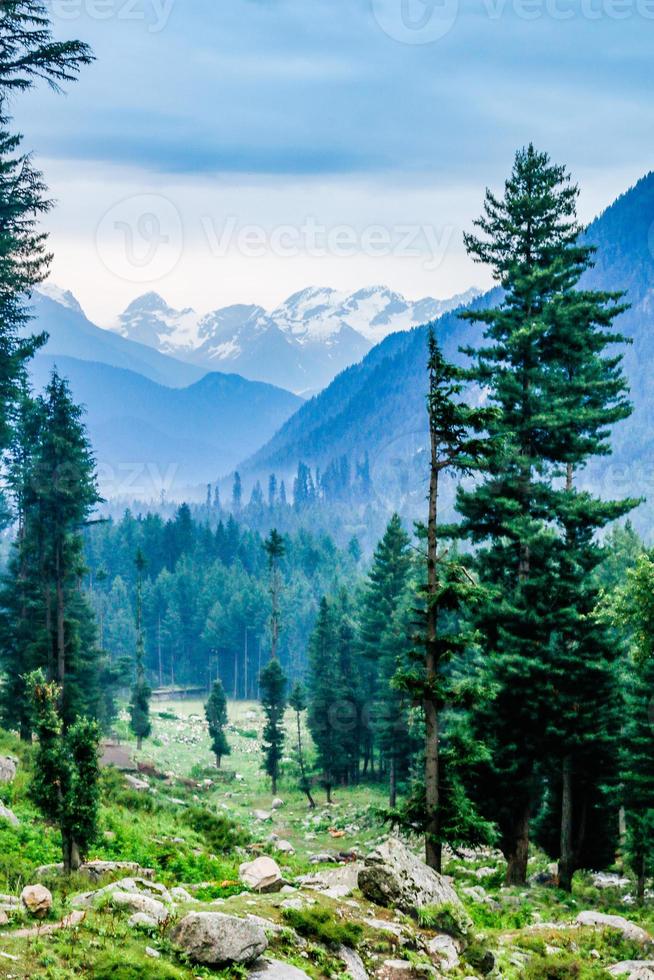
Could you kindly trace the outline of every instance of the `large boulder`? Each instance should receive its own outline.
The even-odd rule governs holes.
[[[419,909],[429,906],[450,906],[465,914],[462,904],[449,881],[415,857],[401,841],[392,838],[379,845],[365,860],[365,864],[358,877],[359,888],[368,899],[383,907],[395,907],[406,913],[415,915]]]
[[[246,919],[242,919],[216,912],[192,912],[185,916],[174,928],[171,935],[173,943],[195,963],[211,966],[222,966],[235,963],[241,964],[254,962],[266,950],[268,943],[264,930],[257,924]]]
[[[29,913],[31,915],[37,918],[43,918],[49,913],[52,907],[53,901],[51,892],[41,884],[26,886],[23,890],[20,897],[23,905]]]
[[[160,922],[164,921],[168,918],[169,912],[163,903],[147,895],[136,892],[132,892],[114,891],[111,895],[110,903],[114,908],[127,910],[133,913],[142,913]]]
[[[353,980],[368,980],[368,974],[361,958],[355,950],[345,946],[341,946],[336,954],[345,967],[346,971],[346,976]]]
[[[623,961],[608,968],[608,973],[613,976],[618,976],[624,978],[624,980],[651,980],[654,976],[654,960],[648,961]]]
[[[17,762],[13,757],[7,756],[0,756],[0,783],[4,784],[12,782],[16,775],[17,769]]]
[[[592,910],[580,912],[576,919],[577,925],[617,930],[627,939],[645,945],[652,943],[652,938],[647,931],[634,923],[620,916],[607,914]]]
[[[357,888],[359,875],[363,867],[363,863],[353,862],[337,868],[305,875],[296,880],[304,887],[321,892],[328,897],[338,900],[349,897]]]
[[[265,856],[261,856],[255,860],[241,865],[239,871],[240,880],[253,891],[260,893],[268,893],[280,891],[284,883],[280,868],[272,858]]]
[[[72,897],[71,903],[74,908],[83,909],[96,907],[105,900],[111,900],[112,896],[117,893],[140,896],[146,899],[155,901],[156,905],[172,907],[174,903],[171,895],[165,886],[154,881],[140,877],[128,877],[111,883],[95,891],[86,892]],[[147,914],[154,914],[143,906],[134,906],[133,911],[143,911]],[[123,898],[118,904],[122,901],[125,907],[131,907]]]
[[[249,980],[310,980],[309,976],[303,971],[285,962],[274,960],[264,960],[254,964],[253,969],[248,973]]]

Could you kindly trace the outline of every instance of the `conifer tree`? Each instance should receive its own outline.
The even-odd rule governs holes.
[[[637,880],[637,897],[640,904],[644,901],[646,876],[654,873],[654,732],[652,714],[652,692],[654,688],[654,562],[650,554],[642,554],[635,567],[628,572],[626,583],[613,594],[605,595],[600,611],[602,619],[612,624],[626,640],[628,653],[623,672],[624,700],[624,722],[620,739],[620,783],[618,801],[625,809],[627,832],[627,857]]]
[[[408,731],[407,709],[400,691],[392,686],[392,681],[399,669],[404,666],[411,643],[410,636],[397,629],[396,615],[408,586],[411,567],[410,540],[398,515],[394,513],[381,540],[375,551],[359,615],[359,639],[361,655],[368,663],[363,668],[367,679],[368,699],[374,706],[372,721],[378,746],[388,763],[389,793],[390,807],[396,806],[398,777],[406,774],[411,741]]]
[[[328,803],[331,803],[331,794],[338,777],[338,770],[341,753],[340,732],[336,724],[335,711],[338,701],[342,678],[339,670],[337,638],[333,612],[326,598],[322,598],[317,620],[309,642],[309,699],[308,725],[317,753],[317,764],[326,793]]]
[[[287,680],[277,659],[272,659],[261,673],[260,680],[261,700],[266,720],[263,733],[264,755],[263,769],[271,779],[273,796],[277,793],[278,781],[280,777],[280,765],[283,755],[285,741],[284,716],[287,700],[286,694]]]
[[[225,731],[228,722],[227,701],[222,683],[219,679],[214,682],[210,696],[205,706],[205,715],[208,725],[212,751],[215,755],[217,769],[221,768],[222,758],[231,754],[231,749]]]
[[[570,635],[578,635],[593,600],[582,600],[586,575],[597,562],[592,533],[632,505],[599,502],[574,492],[573,471],[593,455],[607,452],[606,425],[628,415],[618,357],[604,358],[606,345],[622,340],[609,329],[621,309],[618,294],[586,293],[575,288],[590,262],[591,251],[579,242],[580,228],[576,219],[577,190],[564,169],[530,146],[518,152],[502,200],[487,190],[484,215],[475,223],[481,235],[466,235],[466,247],[475,260],[488,264],[505,293],[499,307],[467,312],[465,318],[484,325],[486,345],[473,352],[472,378],[489,391],[490,403],[498,410],[490,429],[493,451],[485,480],[458,497],[464,532],[478,548],[478,568],[489,599],[480,606],[476,623],[486,642],[490,684],[499,693],[487,727],[492,743],[493,772],[484,794],[497,803],[492,816],[499,821],[509,883],[525,882],[530,820],[538,797],[542,766],[558,751],[569,791],[574,772],[575,736],[568,722],[557,732],[550,722],[572,718],[574,699],[565,694],[566,666],[590,658],[598,631],[592,627],[586,650],[574,653]],[[573,860],[571,849],[571,809],[564,801],[562,879],[566,885]],[[551,687],[563,683],[554,693],[562,707],[553,711]],[[578,603],[580,612],[575,626],[571,608]],[[551,740],[547,760],[543,759],[547,735]]]
[[[452,560],[440,542],[449,529],[441,525],[438,504],[442,480],[448,476],[465,474],[480,467],[488,455],[488,445],[482,435],[494,414],[488,409],[470,407],[461,400],[465,385],[463,373],[444,359],[434,332],[431,328],[428,337],[428,367],[429,383],[427,403],[430,438],[430,477],[427,524],[418,528],[421,538],[426,541],[425,578],[419,590],[423,605],[421,647],[413,652],[413,665],[398,672],[397,682],[422,708],[425,728],[424,747],[424,830],[426,863],[437,871],[441,870],[446,808],[443,791],[446,780],[441,752],[442,716],[446,707],[457,700],[457,691],[452,679],[451,664],[454,658],[464,652],[472,638],[458,626],[456,615],[476,597],[477,588],[462,562]]]
[[[31,790],[34,801],[46,818],[58,826],[61,833],[64,870],[67,874],[79,868],[97,834],[99,799],[99,764],[98,759],[100,732],[96,723],[81,717],[66,729],[61,714],[62,691],[55,682],[47,682],[41,670],[28,675],[27,682],[34,714],[35,729],[38,741],[35,769]]]
[[[289,699],[289,705],[296,715],[296,750],[298,766],[300,771],[300,785],[307,798],[310,808],[315,809],[315,802],[313,798],[307,772],[302,739],[302,716],[307,708],[307,698],[304,688],[301,683],[297,681],[292,690]]]
[[[285,546],[283,538],[276,529],[272,529],[264,544],[264,549],[268,557],[269,589],[271,605],[270,622],[271,650],[271,657],[276,660],[278,653],[278,647],[280,631],[280,604],[282,585],[280,566],[280,562],[285,553]]]
[[[152,693],[146,677],[145,666],[145,652],[142,617],[142,599],[143,575],[146,565],[143,553],[139,547],[136,555],[135,562],[137,575],[136,594],[136,649],[135,664],[136,674],[130,704],[130,720],[132,730],[137,739],[137,749],[141,752],[143,740],[148,738],[151,733],[152,727],[150,717],[150,702]]]

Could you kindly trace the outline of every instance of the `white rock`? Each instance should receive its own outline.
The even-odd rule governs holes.
[[[248,975],[251,980],[310,980],[307,974],[298,968],[284,962],[275,960],[265,960],[256,962]]]
[[[0,783],[4,783],[4,784],[12,782],[16,775],[17,769],[17,760],[9,756],[0,756]]]
[[[608,973],[613,976],[619,976],[627,978],[627,980],[650,980],[654,975],[654,960],[649,961],[623,961],[608,968]]]
[[[124,779],[130,789],[139,792],[145,792],[149,791],[150,787],[149,783],[130,774],[125,774]]]
[[[285,840],[278,840],[275,845],[277,851],[287,854],[291,855],[295,854],[295,849],[289,841]]]
[[[363,869],[363,862],[353,862],[340,867],[302,876],[297,880],[303,887],[320,892],[331,898],[338,900],[349,897],[358,887],[359,872]]]
[[[0,805],[0,820],[5,820],[13,826],[17,827],[20,823],[18,819],[11,809],[1,804]]]
[[[171,896],[174,900],[184,902],[196,902],[197,900],[184,888],[180,886],[174,886],[170,892]]]
[[[148,932],[155,931],[158,927],[158,922],[156,918],[143,912],[138,912],[133,914],[128,921],[128,925],[133,928]]]
[[[145,951],[146,956],[155,959],[160,959],[161,953],[152,947],[146,946]]]
[[[221,966],[234,963],[249,963],[254,961],[267,949],[268,941],[264,931],[257,923],[216,912],[193,912],[184,917],[173,929],[171,938],[176,946],[187,954],[193,962],[210,966]]]
[[[254,810],[253,815],[257,821],[261,822],[265,822],[271,819],[272,817],[271,813],[261,810]]]
[[[642,944],[652,943],[652,937],[641,927],[620,916],[606,914],[595,911],[583,911],[575,918],[578,925],[614,929],[622,933],[625,938]]]
[[[116,891],[111,894],[110,904],[116,908],[126,909],[135,913],[142,912],[160,922],[168,918],[169,913],[163,903],[146,895],[134,892],[128,892]]]
[[[434,963],[446,972],[456,969],[460,962],[460,957],[461,945],[451,936],[445,934],[441,934],[428,941],[427,945],[428,951]]]
[[[48,914],[52,907],[53,902],[52,895],[49,890],[40,884],[25,886],[21,894],[21,901],[24,906],[31,915],[38,918],[43,918]]]
[[[337,955],[346,968],[348,978],[352,980],[368,980],[368,974],[361,958],[357,952],[345,946],[341,946],[338,951]]]
[[[240,880],[253,891],[261,893],[278,892],[284,884],[280,868],[274,860],[267,856],[262,856],[251,862],[245,863],[240,866],[239,873]]]
[[[274,798],[271,804],[271,809],[274,811],[283,808],[285,804],[283,800],[279,798]]]

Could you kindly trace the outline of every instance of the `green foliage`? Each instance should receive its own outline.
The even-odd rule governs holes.
[[[262,672],[260,677],[261,699],[266,720],[263,733],[264,757],[263,768],[271,779],[274,794],[277,789],[277,784],[280,774],[280,764],[283,754],[285,740],[284,721],[284,714],[286,706],[286,696],[287,680],[277,659],[273,659]]]
[[[180,970],[165,962],[160,959],[155,962],[146,960],[135,962],[126,962],[124,955],[117,953],[107,953],[100,956],[93,967],[93,980],[180,980],[185,974]]]
[[[472,925],[471,920],[465,909],[451,903],[443,903],[442,905],[421,907],[418,911],[418,921],[422,927],[449,934],[455,937],[464,938],[468,936]]]
[[[184,811],[183,821],[190,827],[203,839],[208,850],[216,854],[225,854],[231,852],[235,847],[244,846],[249,842],[250,838],[247,832],[225,817],[214,814],[208,810],[197,807],[193,807]]]
[[[212,748],[219,769],[222,757],[230,754],[231,750],[225,731],[228,722],[227,709],[227,702],[222,682],[218,679],[214,684],[208,701],[205,706],[205,715],[208,725]]]
[[[555,955],[536,958],[526,965],[524,974],[525,980],[599,980],[606,977],[606,971],[602,966],[586,963],[576,956],[562,955]]]
[[[304,909],[296,909],[288,908],[283,911],[284,920],[301,936],[320,941],[332,949],[337,949],[341,944],[356,949],[363,936],[363,927],[357,923],[339,920],[330,910],[319,906],[314,906]]]

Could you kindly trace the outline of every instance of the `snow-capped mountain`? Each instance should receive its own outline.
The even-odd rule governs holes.
[[[343,369],[359,361],[370,349],[391,333],[409,329],[469,303],[479,293],[474,288],[444,301],[428,297],[413,302],[383,286],[372,286],[350,294],[325,287],[311,287],[294,294],[271,312],[254,305],[236,305],[218,309],[203,316],[190,309],[174,310],[157,293],[148,293],[134,300],[119,317],[114,329],[123,336],[210,370],[232,371],[254,380],[266,381],[302,393],[323,388]]]

